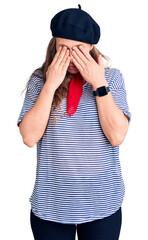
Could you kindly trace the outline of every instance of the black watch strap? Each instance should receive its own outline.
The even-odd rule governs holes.
[[[103,86],[96,89],[98,90],[94,91],[93,92],[93,96],[102,96],[107,95],[109,91],[110,91],[109,86]]]

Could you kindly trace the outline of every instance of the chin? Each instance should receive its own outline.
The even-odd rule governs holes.
[[[79,72],[77,68],[76,70],[69,69],[67,71],[72,74],[75,74]]]

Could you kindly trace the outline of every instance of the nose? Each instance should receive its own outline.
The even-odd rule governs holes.
[[[69,49],[70,62],[69,65],[75,66],[73,62],[72,55],[72,49],[73,51],[72,47],[70,48]]]
[[[72,54],[72,49],[70,49],[69,51],[69,55],[71,58]]]
[[[70,58],[70,64],[73,65],[73,64],[71,64],[72,63],[73,63],[72,56],[72,50],[70,48],[69,54]]]

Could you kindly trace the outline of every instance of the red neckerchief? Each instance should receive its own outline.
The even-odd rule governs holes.
[[[72,79],[69,83],[69,87],[67,101],[67,112],[70,118],[76,111],[81,97],[81,96],[83,92],[83,85],[84,85],[86,81],[84,82],[82,77],[79,71]],[[98,58],[98,63],[99,61],[99,56]]]
[[[76,74],[69,83],[68,85],[69,87],[67,99],[67,112],[70,118],[76,111],[81,97],[81,96],[83,92],[83,86],[85,83],[83,80],[82,76],[81,76],[80,72]]]

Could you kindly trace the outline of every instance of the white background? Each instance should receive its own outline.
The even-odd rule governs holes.
[[[139,1],[132,0],[128,1],[115,0],[97,1],[64,1],[28,0],[22,1],[14,0],[12,1],[8,0],[1,3],[0,10],[0,40],[1,92],[0,97],[1,109],[1,164],[0,173],[1,195],[0,200],[1,212],[0,210],[1,225],[0,238],[4,240],[11,239],[20,240],[33,240],[33,237],[30,225],[30,207],[29,198],[32,192],[35,180],[36,156],[36,146],[30,148],[24,145],[16,123],[23,103],[24,92],[21,98],[21,92],[25,87],[31,73],[44,62],[48,43],[52,37],[50,27],[50,20],[56,13],[64,9],[73,7],[76,8],[81,4],[82,9],[90,14],[101,27],[101,37],[99,43],[95,45],[102,53],[110,57],[112,61],[112,67],[120,69],[124,77],[127,94],[127,98],[132,117],[128,132],[124,141],[120,146],[120,158],[123,176],[126,188],[126,192],[122,208],[122,226],[120,236],[120,240],[131,240],[148,239],[147,223],[148,207],[148,196],[147,192],[148,186],[148,158],[147,153],[148,149],[147,144],[148,124],[147,109],[148,81],[147,68],[148,50],[147,46],[148,42],[147,24],[148,20],[147,9],[147,2],[143,0]]]

